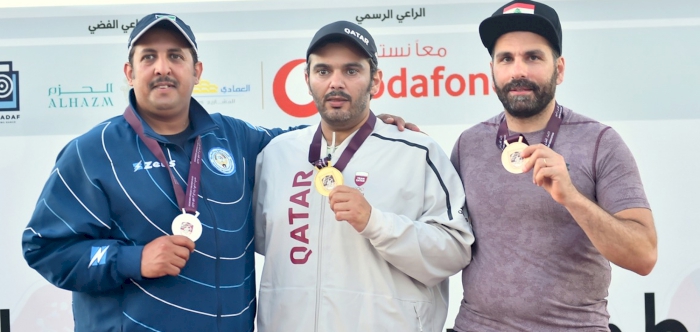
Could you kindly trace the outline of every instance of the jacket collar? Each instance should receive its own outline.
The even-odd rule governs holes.
[[[210,115],[193,97],[190,97],[190,105],[189,110],[190,122],[193,129],[193,133],[189,138],[193,138],[208,132],[215,130],[219,128]],[[136,99],[133,88],[129,91],[129,105],[136,111],[135,113],[138,119],[142,123],[145,134],[161,142],[170,142],[165,137],[155,132],[143,119],[140,115],[137,106]]]

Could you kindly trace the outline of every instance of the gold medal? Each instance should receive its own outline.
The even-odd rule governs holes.
[[[517,142],[509,143],[505,140],[506,147],[503,149],[501,159],[503,165],[505,169],[511,173],[518,174],[523,173],[522,168],[529,158],[522,158],[522,152],[528,145],[522,142],[523,138],[524,137],[520,136]]]
[[[316,189],[320,194],[324,196],[328,196],[330,192],[334,187],[339,185],[343,185],[343,176],[341,172],[337,169],[331,166],[330,160],[327,166],[320,169],[316,175],[314,181]]]

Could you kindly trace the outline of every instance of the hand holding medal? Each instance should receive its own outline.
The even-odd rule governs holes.
[[[542,144],[529,146],[522,150],[522,157],[529,159],[523,166],[523,171],[526,172],[533,170],[533,183],[545,189],[551,195],[554,200],[563,205],[568,198],[577,195],[578,191],[572,183],[564,157],[558,154],[548,147]]]
[[[158,278],[168,275],[173,276],[177,276],[186,264],[195,247],[194,242],[187,238],[182,236],[171,236],[167,235],[159,237],[145,245],[141,254],[141,276],[148,278]]]
[[[337,186],[343,185],[344,181],[342,173],[331,165],[330,158],[328,158],[326,165],[319,169],[314,179],[314,183],[317,190],[321,195],[325,196],[329,196],[330,192]]]
[[[173,221],[171,225],[171,229],[174,235],[182,235],[188,238],[193,241],[197,241],[202,233],[202,225],[198,218],[199,212],[193,215],[186,212],[185,209],[182,209],[183,213],[178,215]]]
[[[342,186],[338,186],[332,190],[329,196],[329,202],[331,210],[335,213],[335,217],[337,221],[346,221],[358,232],[362,232],[365,228],[371,215],[372,207],[361,192],[358,190],[344,185]]]
[[[499,126],[496,139],[496,144],[498,148],[502,150],[501,161],[505,169],[509,172],[515,174],[526,172],[530,169],[525,167],[531,152],[526,155],[522,153],[529,146],[523,135],[509,135],[507,122],[504,116]],[[542,145],[554,153],[551,149],[552,148],[560,126],[563,121],[564,111],[561,105],[555,104],[555,109],[548,122],[542,140]]]
[[[496,139],[496,146],[503,151],[501,160],[505,169],[514,174],[527,172],[533,168],[533,183],[544,188],[557,203],[564,204],[565,200],[579,193],[572,183],[569,174],[564,158],[553,150],[553,146],[564,117],[564,109],[560,104],[555,104],[555,108],[545,128],[541,143],[533,146],[528,146],[522,135],[509,135],[508,126],[504,116],[499,126]]]

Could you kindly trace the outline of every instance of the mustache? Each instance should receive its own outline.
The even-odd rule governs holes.
[[[347,99],[349,102],[352,99],[350,95],[342,91],[334,90],[324,96],[324,101],[329,101],[327,100],[333,97],[341,97]]]
[[[534,91],[532,92],[537,92],[541,89],[540,88],[537,84],[529,80],[525,79],[518,79],[510,82],[505,85],[504,84],[503,90],[507,92],[519,88],[524,88]]]
[[[166,76],[162,76],[158,78],[149,83],[149,88],[151,89],[155,88],[155,85],[160,83],[167,82],[173,84],[175,88],[179,87],[179,83],[174,79],[170,77]]]

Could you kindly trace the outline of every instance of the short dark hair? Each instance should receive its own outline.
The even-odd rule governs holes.
[[[561,53],[550,43],[549,43],[551,50],[551,51],[554,61],[558,60],[561,56]]]

